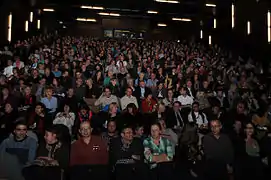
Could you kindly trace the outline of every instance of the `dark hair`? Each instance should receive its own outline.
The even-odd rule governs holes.
[[[162,129],[161,124],[158,122],[154,122],[156,123],[152,123],[150,127],[151,128],[153,126],[158,126],[160,130]]]
[[[52,126],[45,129],[45,131],[49,132],[56,135],[56,137],[59,141],[60,135],[60,134],[56,125],[52,125]]]
[[[21,125],[26,126],[27,126],[27,125],[26,121],[24,117],[21,117],[17,119],[16,120],[14,124],[14,128],[16,128],[16,127]]]

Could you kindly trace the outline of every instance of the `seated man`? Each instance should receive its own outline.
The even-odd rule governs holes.
[[[36,154],[37,146],[37,142],[34,138],[27,136],[27,124],[22,121],[20,121],[16,123],[14,133],[13,131],[13,136],[9,136],[8,138],[4,140],[0,146],[1,164],[1,170],[3,167],[5,172],[6,170],[6,176],[7,176],[11,179],[15,178],[16,177],[20,178],[21,174],[21,170],[24,166],[33,162],[35,158]]]
[[[52,126],[54,127],[48,128],[45,132],[45,142],[41,142],[38,149],[37,153],[37,157],[36,159],[31,166],[27,167],[23,169],[23,174],[26,180],[34,180],[38,179],[43,180],[47,179],[54,180],[54,179],[59,180],[62,176],[62,170],[66,170],[68,168],[69,162],[69,145],[63,143],[60,139],[61,136],[58,131],[57,126]]]
[[[80,124],[79,134],[80,132],[80,137],[77,141],[73,143],[71,149],[70,164],[72,167],[70,175],[71,180],[76,179],[82,179],[80,180],[89,179],[92,177],[99,177],[99,179],[107,179],[107,170],[108,156],[107,145],[100,136],[91,136],[92,129],[89,121],[85,121]]]
[[[144,150],[142,142],[139,138],[134,138],[133,135],[133,129],[129,127],[124,127],[121,133],[121,137],[112,139],[109,150],[109,162],[110,168],[112,168],[115,172],[116,179],[127,179],[129,176],[129,179],[138,179],[147,178],[145,167],[143,162],[144,158],[144,153],[143,155]]]
[[[81,136],[79,140],[72,144],[71,150],[70,163],[71,166],[78,165],[93,165],[102,164],[104,165],[108,163],[108,157],[107,146],[105,142],[103,141],[101,137],[97,136],[93,136],[91,135],[92,129],[89,122],[85,121],[80,124],[80,127],[79,132]]]

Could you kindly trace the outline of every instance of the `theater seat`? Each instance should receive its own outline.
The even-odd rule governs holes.
[[[70,168],[70,180],[78,180],[78,179],[82,180],[86,180],[93,179],[95,176],[95,180],[107,180],[109,179],[109,175],[108,166],[106,165],[77,165]]]

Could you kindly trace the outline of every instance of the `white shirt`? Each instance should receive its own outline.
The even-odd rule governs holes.
[[[126,109],[127,105],[131,103],[135,104],[135,105],[138,109],[138,103],[136,97],[132,96],[128,97],[126,94],[124,97],[122,97],[120,101],[122,110]]]
[[[177,101],[179,101],[182,105],[186,106],[184,105],[192,105],[193,104],[193,100],[190,96],[186,95],[187,96],[180,95],[179,97],[178,95]]]
[[[4,73],[3,74],[7,77],[9,77],[13,75],[13,68],[15,68],[11,65],[5,68],[4,69]]]
[[[69,113],[68,116],[64,116],[63,113],[64,112],[61,112],[57,113],[56,117],[53,122],[53,124],[62,124],[66,126],[66,128],[67,126],[70,132],[71,135],[72,132],[72,128],[74,124],[75,118],[75,114],[72,112]]]
[[[203,113],[202,114],[203,116],[200,115],[199,112],[194,112],[194,114],[196,118],[196,123],[199,127],[204,124],[207,124],[208,122],[206,115]],[[190,112],[188,116],[188,121],[190,122],[194,122],[192,115],[192,112]]]

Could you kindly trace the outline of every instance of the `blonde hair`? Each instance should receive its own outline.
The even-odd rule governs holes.
[[[110,104],[108,110],[110,114],[112,110],[115,106],[117,109],[117,104],[118,103],[114,102]]]

